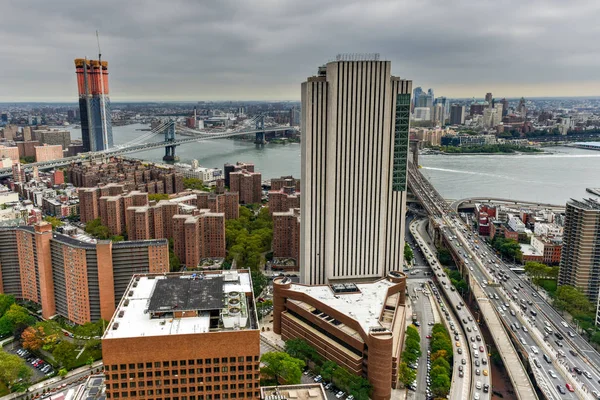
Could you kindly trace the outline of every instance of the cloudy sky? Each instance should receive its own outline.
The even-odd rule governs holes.
[[[394,75],[412,79],[414,86],[433,87],[437,96],[460,97],[483,97],[488,90],[496,96],[600,96],[600,0],[567,0],[389,0],[95,0],[4,0],[1,7],[0,40],[0,101],[75,101],[77,94],[73,58],[97,56],[95,29],[100,30],[103,58],[109,61],[111,98],[115,101],[144,100],[220,100],[224,99],[257,100],[299,100],[300,83],[315,72],[317,67],[339,53],[379,52],[382,58],[391,60]]]

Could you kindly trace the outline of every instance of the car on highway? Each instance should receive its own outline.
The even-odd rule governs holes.
[[[587,377],[585,378],[592,379],[592,375],[587,371],[583,371],[583,375]]]
[[[483,346],[479,346],[479,350],[480,352],[484,352],[484,347]]]
[[[480,394],[476,392],[474,395],[474,400],[480,400]]]
[[[462,348],[458,347],[460,348],[457,348],[457,352],[458,354],[462,354]]]
[[[538,354],[539,352],[538,348],[535,346],[531,346],[531,349],[534,354]]]
[[[483,370],[483,375],[486,376],[488,376],[488,370],[486,369]]]
[[[484,393],[488,393],[489,391],[489,383],[488,385],[487,383],[483,385],[483,391]]]
[[[536,358],[534,358],[533,361],[534,363],[537,368],[541,368],[541,365],[538,359]]]
[[[477,381],[476,384],[476,388],[477,390],[481,390],[482,386],[482,385],[481,381]]]
[[[571,392],[574,392],[575,391],[573,387],[570,383],[566,383],[565,387]]]
[[[466,364],[466,359],[462,358],[464,359],[461,359],[461,364],[464,365]]]
[[[461,347],[460,342],[456,341],[455,345],[457,346],[455,347],[460,347],[460,345]]]
[[[557,377],[556,373],[552,370],[549,370],[547,371],[550,376],[554,379],[558,378]]]
[[[557,389],[560,393],[564,395],[565,393],[566,395],[566,392],[564,388],[563,389],[562,385],[558,384],[560,385],[556,385]]]

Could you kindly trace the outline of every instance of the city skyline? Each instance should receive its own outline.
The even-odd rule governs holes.
[[[599,60],[594,49],[592,26],[599,6],[582,0],[576,3],[486,4],[467,2],[459,4],[412,4],[400,2],[257,3],[222,2],[204,5],[185,1],[141,6],[109,2],[52,6],[40,1],[36,6],[11,4],[3,6],[4,14],[11,16],[0,29],[0,55],[4,80],[0,101],[71,101],[76,82],[71,72],[72,58],[83,55],[95,57],[95,29],[99,29],[103,53],[111,62],[111,83],[114,101],[175,100],[220,100],[224,99],[257,100],[299,100],[298,84],[305,78],[305,71],[341,52],[378,52],[413,79],[416,86],[433,87],[438,94],[451,98],[466,98],[492,91],[498,97],[600,96],[600,83],[594,74]],[[398,25],[399,18],[407,14],[412,16]],[[572,20],[578,20],[578,29],[571,29]],[[32,53],[39,62],[30,62]],[[348,32],[348,23],[356,27]],[[23,25],[24,20],[36,22]]]

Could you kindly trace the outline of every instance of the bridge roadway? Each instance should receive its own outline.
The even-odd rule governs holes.
[[[514,200],[502,198],[484,197],[471,197],[452,201],[450,204],[450,209],[457,213],[462,204],[476,202],[491,203],[509,205],[535,206],[549,208],[551,209],[564,210],[565,206],[551,204],[538,202],[519,200]]]
[[[506,327],[519,320],[528,324],[530,335],[520,334],[518,344],[523,337],[525,350],[530,358],[539,358],[541,368],[533,368],[535,376],[546,375],[554,382],[550,386],[555,393],[554,386],[558,381],[549,374],[547,368],[552,367],[554,371],[564,376],[576,389],[575,395],[579,398],[597,398],[600,391],[600,355],[582,338],[573,330],[569,324],[518,275],[511,271],[508,265],[499,260],[491,249],[482,242],[475,247],[475,238],[466,239],[467,228],[455,218],[444,217],[434,217],[442,227],[441,231],[448,243],[453,243],[450,238],[454,238],[453,250],[457,251],[456,244],[462,248],[467,265],[467,250],[470,258],[474,256],[476,271],[490,280],[500,282],[500,293],[491,293],[495,296],[502,294],[504,298],[515,302],[514,309],[519,312],[513,320],[504,310],[496,308]],[[419,182],[421,186],[415,190],[420,191],[422,186],[428,188],[423,191],[429,203],[426,208],[433,209],[438,215],[442,212],[447,213],[447,206],[442,198],[414,167],[409,172],[414,177],[412,182]],[[536,354],[529,346],[532,342],[538,344],[538,349],[549,356],[553,366],[546,365],[542,358],[542,353]],[[589,377],[575,374],[570,368],[576,367],[589,373]],[[497,308],[507,302],[499,296]],[[526,302],[527,306],[518,310],[522,302]],[[528,316],[532,310],[536,312],[536,316]],[[547,334],[545,324],[553,333]],[[435,205],[442,204],[441,208]]]
[[[538,399],[537,395],[524,367],[520,361],[515,349],[509,339],[504,329],[497,329],[493,336],[504,363],[507,367],[507,370],[517,396],[520,399]],[[436,221],[441,225],[445,219],[445,215],[451,211],[448,206],[435,190],[416,168],[409,161],[408,178],[409,186],[414,194],[420,199],[423,206]],[[481,308],[484,319],[491,324],[487,327],[495,326],[497,323],[492,320],[493,316],[486,316],[491,312],[485,305]],[[454,233],[454,227],[448,224],[449,228],[441,231],[443,235],[449,235]]]
[[[474,335],[473,329],[476,324],[468,308],[457,309],[456,305],[461,301],[457,292],[451,290],[449,285],[439,277],[444,276],[441,265],[435,256],[435,248],[430,246],[423,230],[423,223],[426,219],[416,220],[410,224],[410,232],[415,241],[433,272],[434,278],[440,285],[431,285],[432,289],[431,295],[436,297],[439,305],[442,321],[450,333],[454,352],[453,372],[449,399],[456,400],[468,399],[474,397],[469,394],[479,392],[481,400],[488,399],[491,393],[484,394],[482,389],[476,390],[477,381],[480,381],[480,385],[491,383],[491,376],[476,376],[476,369],[487,369],[487,356],[482,355],[481,360],[486,359],[486,365],[475,365],[475,358],[480,364],[478,349],[473,349],[469,339],[469,332]],[[459,370],[462,366],[464,377],[460,377]],[[478,341],[477,346],[480,342],[485,347],[484,343]]]
[[[204,141],[253,134],[260,132],[269,132],[293,130],[296,128],[287,126],[285,127],[266,127],[262,129],[257,129],[245,131],[241,131],[218,133],[205,133],[198,131],[199,136],[182,139],[178,139],[174,141],[161,141],[138,144],[122,147],[117,146],[107,151],[81,153],[76,156],[67,157],[50,161],[26,164],[22,165],[25,170],[30,170],[34,167],[38,167],[39,170],[52,168],[60,166],[64,166],[76,161],[82,161],[95,158],[115,156],[125,154],[150,150],[170,146],[175,146]],[[0,177],[6,177],[12,175],[12,168],[0,168]],[[189,135],[190,130],[184,131]]]

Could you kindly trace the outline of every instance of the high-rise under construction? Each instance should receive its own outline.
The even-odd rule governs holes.
[[[81,121],[81,125],[83,148],[83,152],[94,151],[103,151],[113,146],[113,142],[108,81],[108,62],[99,60],[75,59],[79,96],[79,102]]]

